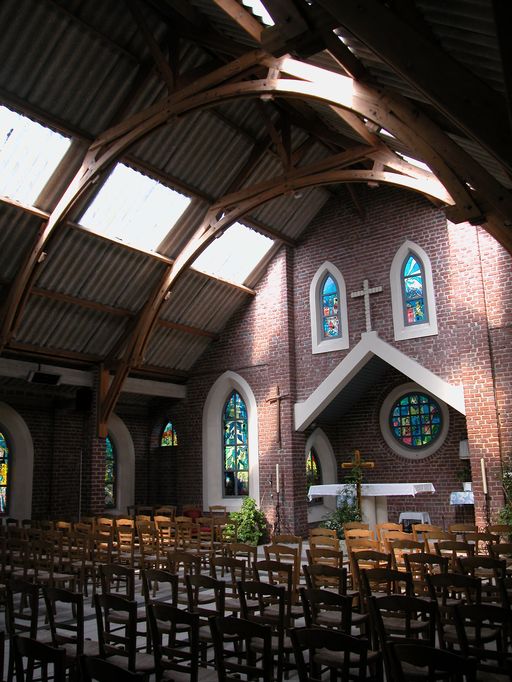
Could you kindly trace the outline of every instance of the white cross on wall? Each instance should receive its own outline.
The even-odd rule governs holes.
[[[366,326],[366,331],[368,332],[372,331],[371,327],[370,306],[370,295],[376,293],[382,292],[382,286],[380,286],[369,288],[369,283],[366,278],[363,282],[363,289],[359,291],[354,292],[350,293],[352,298],[360,297],[364,297],[365,312]]]

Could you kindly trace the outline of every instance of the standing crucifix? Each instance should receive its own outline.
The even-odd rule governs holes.
[[[363,289],[359,291],[354,292],[350,293],[352,298],[360,297],[364,297],[365,314],[366,324],[366,331],[371,332],[370,302],[370,295],[376,293],[382,292],[382,287],[380,286],[369,288],[369,283],[366,278],[363,282]]]
[[[266,402],[277,405],[277,411],[276,418],[277,416],[276,433],[276,441],[280,450],[281,446],[281,400],[288,398],[288,395],[280,395],[279,386],[276,386],[276,390],[274,395],[269,397]]]
[[[345,462],[341,464],[342,469],[360,470],[364,468],[374,468],[375,465],[374,462],[362,460],[360,451],[357,448],[354,452],[354,459],[349,462]],[[357,505],[359,512],[361,512],[361,478],[357,476],[356,483]]]

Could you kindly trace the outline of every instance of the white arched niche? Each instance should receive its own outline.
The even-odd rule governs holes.
[[[118,514],[127,514],[127,507],[134,504],[135,470],[135,451],[133,441],[129,431],[124,422],[116,414],[112,414],[108,423],[108,433],[114,444],[117,458],[116,465],[116,508],[107,510],[109,513]]]
[[[336,459],[330,442],[324,431],[321,428],[317,427],[307,440],[305,451],[305,460],[311,448],[314,448],[320,464],[323,484],[335,484],[337,481],[337,468]],[[308,506],[308,523],[317,523],[336,509],[336,496],[325,496],[321,505],[317,504]]]
[[[34,451],[32,438],[28,426],[19,413],[6,403],[0,402],[0,425],[4,430],[9,442],[9,462],[8,477],[10,478],[8,494],[8,516],[19,519],[31,519],[32,509],[32,498]]]
[[[223,497],[223,474],[222,449],[223,443],[222,420],[225,403],[230,394],[234,390],[238,391],[246,404],[248,416],[249,479],[249,496],[255,499],[258,507],[260,503],[258,436],[257,404],[252,390],[246,380],[239,375],[231,371],[226,371],[215,382],[211,388],[206,399],[203,412],[203,450],[202,454],[203,472],[203,508],[207,510],[210,505],[221,504],[227,507],[228,511],[235,511],[240,509],[244,497]]]

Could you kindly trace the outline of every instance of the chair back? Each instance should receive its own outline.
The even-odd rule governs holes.
[[[166,602],[176,607],[177,605],[179,586],[179,579],[177,575],[168,571],[156,568],[146,568],[141,571],[144,598],[147,606],[151,600],[156,600],[160,602]]]
[[[476,682],[476,658],[466,658],[454,652],[418,643],[402,643],[397,641],[389,643],[388,647],[392,651],[393,667],[393,674],[392,679],[396,682],[406,682],[410,679],[421,679],[427,682],[436,682],[440,679],[461,682],[463,677],[464,682]]]
[[[37,664],[41,671],[40,682],[49,682],[50,679],[54,682],[66,682],[65,667],[66,650],[48,645],[33,638],[16,635],[12,641],[13,650],[16,663],[16,676],[17,682],[31,681],[34,668]]]
[[[209,621],[213,640],[218,680],[234,680],[238,679],[259,680],[263,682],[271,682],[275,679],[272,648],[272,631],[271,626],[241,618],[214,617]],[[233,641],[245,643],[240,647],[233,647]],[[253,655],[256,649],[259,654],[258,659]]]
[[[340,568],[323,564],[303,565],[303,571],[306,581],[307,587],[314,589],[326,589],[341,595],[346,595],[347,591],[347,569],[344,567]]]
[[[81,660],[81,671],[82,675],[81,679],[85,682],[92,682],[93,680],[99,682],[144,682],[148,679],[145,674],[131,672],[120,666],[106,659],[90,656],[83,656]]]
[[[330,565],[337,568],[342,568],[343,564],[343,551],[334,549],[327,547],[320,546],[315,546],[305,550],[309,566],[310,565],[317,564]]]
[[[300,594],[301,602],[303,607],[305,623],[307,627],[320,627],[333,628],[350,634],[352,625],[352,598],[345,595],[335,593],[328,590],[311,588],[300,588]]]

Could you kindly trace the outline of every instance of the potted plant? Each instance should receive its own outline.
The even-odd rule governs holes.
[[[457,473],[457,479],[462,482],[464,491],[471,491],[472,487],[472,482],[470,460],[463,460],[460,468]]]
[[[236,536],[240,542],[256,545],[260,544],[265,541],[267,533],[267,523],[266,518],[263,512],[257,508],[256,501],[250,497],[246,497],[242,503],[240,511],[230,513],[229,517],[231,522],[226,529],[228,535],[231,531],[233,536]]]

